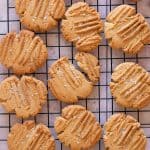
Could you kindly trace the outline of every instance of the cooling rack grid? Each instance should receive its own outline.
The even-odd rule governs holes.
[[[101,124],[103,126],[108,117],[115,113],[122,112],[134,116],[141,124],[141,126],[144,130],[147,137],[148,142],[147,146],[147,150],[150,150],[150,106],[138,111],[137,110],[127,109],[120,107],[114,102],[109,89],[109,84],[112,72],[114,67],[119,64],[123,62],[129,61],[136,62],[143,66],[150,72],[150,45],[147,45],[142,52],[135,56],[131,56],[127,55],[122,52],[113,50],[109,47],[107,42],[104,38],[104,34],[102,33],[103,37],[103,41],[99,46],[93,53],[97,56],[100,62],[101,66],[101,73],[100,82],[94,86],[94,90],[90,97],[84,100],[80,100],[78,104],[82,105],[92,111],[97,118]],[[60,31],[60,24],[55,30],[45,33],[46,34],[37,33],[44,41],[48,49],[49,56],[44,66],[32,75],[39,79],[44,81],[47,86],[48,74],[48,67],[56,60],[62,56],[67,56],[70,60],[70,61],[76,65],[76,63],[74,60],[74,55],[76,52],[72,44],[65,42]],[[62,109],[66,104],[60,102],[55,99],[49,91],[47,102],[40,113],[36,117],[28,118],[34,120],[38,123],[39,121],[47,125],[51,130],[56,140],[56,150],[66,150],[67,148],[62,145],[58,140],[55,132],[53,128],[53,124],[56,117],[60,115]],[[113,8],[122,4],[129,4],[136,8],[137,12],[142,13],[146,18],[149,23],[150,21],[150,0],[142,0],[137,4],[130,1],[132,0],[84,0],[100,12],[102,18],[104,21],[107,15]],[[18,16],[16,14],[14,6],[14,0],[0,0],[0,38],[4,36],[7,32],[14,31],[18,32],[24,27],[20,24]],[[25,120],[21,119],[17,119],[14,113],[8,114],[0,105],[0,150],[7,150],[7,136],[9,132],[12,125],[17,122],[24,122]],[[0,66],[0,81],[7,77],[12,75],[13,73],[1,65]],[[103,139],[92,149],[97,150],[104,150]],[[67,7],[76,2],[80,1],[82,0],[66,0]]]

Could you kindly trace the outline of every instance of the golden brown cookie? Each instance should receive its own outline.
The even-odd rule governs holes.
[[[9,33],[1,40],[0,45],[0,62],[4,65],[9,69],[11,69],[17,74],[33,73],[34,72],[45,63],[46,60],[48,55],[47,49],[41,38],[38,36],[34,36],[34,33],[30,31],[26,30],[23,30],[18,34],[14,32]]]
[[[78,52],[75,56],[75,58],[79,67],[86,73],[91,81],[95,83],[99,80],[100,72],[100,66],[98,64],[98,59],[93,55],[89,53],[82,52]]]
[[[58,136],[59,140],[67,146],[69,146],[71,150],[83,150],[88,149],[96,144],[100,139],[102,130],[100,125],[99,122],[96,121],[96,117],[89,111],[86,110],[86,108],[78,105],[72,105],[65,107],[62,111],[62,116],[56,118],[54,125],[55,130]]]
[[[128,5],[122,5],[117,7],[109,13],[106,19],[108,20],[105,23],[105,36],[107,40],[108,38],[108,42],[111,47],[115,49],[121,49],[126,53],[132,54],[136,54],[143,48],[145,44],[149,44],[150,42],[150,26],[142,15],[138,13],[136,14],[136,9]]]
[[[16,111],[15,112],[18,117],[28,118],[27,117],[31,116],[35,116],[41,109],[42,105],[46,102],[47,96],[47,91],[46,87],[43,82],[32,77],[26,76],[24,76],[20,79],[15,76],[12,76],[7,78],[0,83],[0,104],[4,105],[4,106],[8,112]]]
[[[11,131],[8,136],[8,146],[9,150],[55,150],[55,143],[54,139],[51,134],[49,129],[43,124],[34,125],[36,124],[32,121],[27,121],[22,124],[16,123],[11,129]]]
[[[112,115],[105,124],[104,126],[105,132],[104,138],[105,148],[108,150],[146,150],[146,145],[147,141],[143,131],[144,130],[140,129],[140,123],[135,119],[132,116],[119,113],[119,114]]]
[[[20,18],[22,24],[26,26],[27,28],[36,32],[45,32],[57,26],[58,22],[58,20],[62,18],[65,12],[65,5],[64,0],[16,0],[16,10]]]
[[[61,58],[52,64],[52,65],[49,69],[49,74],[51,78],[49,79],[48,84],[50,89],[52,93],[58,100],[69,103],[77,102],[78,100],[78,98],[84,98],[88,97],[91,93],[93,89],[93,87],[92,83],[88,81],[82,73],[76,69],[75,68],[69,61],[67,57],[63,57]]]
[[[143,68],[137,64],[136,64],[132,62],[127,62],[119,65],[115,68],[113,73],[112,76],[112,80],[110,84],[110,87],[112,95],[116,98],[116,102],[121,105],[125,107],[135,108],[138,109],[142,108],[146,106],[150,103],[150,76],[148,72]]]
[[[64,37],[67,41],[72,42],[74,43],[76,48],[80,51],[83,51],[88,52],[93,50],[98,47],[99,43],[101,42],[101,38],[100,33],[102,31],[103,25],[101,19],[100,21],[100,16],[98,12],[93,8],[91,7],[86,3],[82,2],[79,2],[74,4],[66,11],[65,15],[65,19],[62,20],[62,32]]]

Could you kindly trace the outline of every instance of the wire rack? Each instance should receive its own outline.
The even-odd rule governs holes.
[[[102,32],[103,38],[103,42],[99,45],[98,49],[93,52],[99,60],[101,65],[101,75],[100,82],[94,86],[94,90],[90,97],[84,100],[80,100],[78,104],[82,105],[94,113],[97,119],[101,124],[103,126],[108,117],[115,113],[122,112],[134,116],[141,124],[141,126],[144,130],[147,137],[148,142],[147,146],[147,150],[150,150],[150,106],[138,111],[138,110],[127,109],[120,107],[114,102],[109,89],[109,83],[111,78],[111,74],[115,66],[123,62],[127,61],[131,61],[136,62],[143,66],[150,72],[150,45],[147,45],[141,53],[135,56],[130,56],[118,51],[113,50],[109,47],[107,42],[104,38],[104,34]],[[45,42],[48,49],[49,56],[44,66],[32,75],[41,80],[47,85],[48,75],[48,67],[56,60],[62,56],[67,56],[70,60],[70,61],[76,65],[76,63],[74,60],[74,55],[76,52],[72,44],[65,42],[60,31],[60,23],[58,28],[50,32],[44,33],[46,34],[37,33]],[[55,99],[49,91],[48,96],[47,104],[43,108],[41,112],[35,117],[27,119],[35,120],[36,123],[41,122],[47,125],[51,130],[56,140],[56,150],[66,150],[67,148],[62,145],[57,138],[56,134],[53,128],[55,117],[60,116],[61,110],[66,104],[60,102]],[[104,20],[109,12],[115,7],[121,4],[129,4],[136,8],[137,12],[142,13],[146,18],[149,23],[150,21],[150,0],[143,0],[137,4],[130,1],[122,0],[87,0],[85,1],[95,8],[101,14],[101,18]],[[14,0],[0,0],[0,38],[4,36],[7,32],[14,31],[18,32],[24,27],[20,24],[19,19],[15,12]],[[7,150],[7,136],[9,132],[12,125],[17,122],[23,122],[26,120],[16,118],[15,114],[6,112],[3,107],[0,107],[0,150]],[[13,74],[11,71],[7,70],[4,66],[0,65],[0,81],[9,76]],[[104,150],[103,138],[93,149],[96,150]],[[74,3],[80,0],[66,0],[67,7]]]

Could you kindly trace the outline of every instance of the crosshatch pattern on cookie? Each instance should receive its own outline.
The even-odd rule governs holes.
[[[20,18],[21,23],[27,27],[29,29],[36,32],[45,32],[50,30],[51,29],[52,29],[58,25],[58,20],[62,18],[64,14],[65,10],[65,5],[64,0],[26,0],[15,0],[15,3],[16,11]]]
[[[92,93],[93,87],[92,82],[88,81],[84,75],[80,71],[75,68],[73,64],[70,63],[67,57],[63,57],[53,63],[49,69],[49,74],[50,78],[48,82],[48,85],[51,92],[58,100],[69,103],[78,102],[79,98],[86,98]]]
[[[73,42],[76,48],[80,51],[90,52],[91,51],[97,48],[102,39],[101,40],[100,32],[101,32],[103,28],[103,24],[101,20],[100,21],[100,16],[98,12],[92,7],[90,7],[87,3],[79,2],[74,4],[70,7],[68,9],[65,13],[65,17],[62,21],[62,25],[61,30],[65,39],[70,42]]]
[[[15,32],[11,32],[5,35],[0,42],[0,54],[1,52],[0,58],[0,62],[9,69],[11,69],[17,74],[33,73],[34,72],[43,65],[46,61],[48,53],[47,50],[46,46],[43,41],[39,36],[35,36],[34,32],[32,32],[28,30],[21,30],[18,34]]]
[[[150,74],[141,66],[135,63],[131,62],[125,62],[127,63],[122,63],[117,66],[114,70],[112,74],[112,80],[110,83],[110,88],[111,92],[114,97],[116,102],[122,106],[125,107],[140,109],[149,105],[150,101]]]
[[[86,108],[79,105],[72,105],[65,107],[62,111],[62,115],[56,118],[54,125],[54,127],[58,136],[59,140],[67,146],[72,150],[76,149],[80,150],[84,149],[88,149],[94,146],[100,139],[102,130],[100,125],[99,122],[97,122],[95,117],[90,111],[86,110]]]
[[[120,5],[111,11],[108,15],[106,19],[104,30],[106,39],[108,39],[108,42],[111,47],[115,49],[123,50],[125,53],[132,54],[137,54],[146,44],[150,44],[150,26],[143,16],[139,13],[136,13],[136,9],[128,5]]]
[[[16,150],[14,149],[22,150],[22,148],[26,149],[30,148],[31,149],[50,150],[55,150],[55,142],[53,136],[51,134],[50,130],[43,124],[38,124],[36,125],[34,121],[27,121],[22,124],[17,123],[12,127],[10,132],[8,136],[8,146],[9,150]]]
[[[0,104],[1,104],[5,107],[8,112],[15,112],[18,117],[27,118],[30,116],[35,116],[41,110],[42,106],[46,101],[47,97],[47,91],[46,87],[42,81],[36,79],[36,78],[25,76],[21,77],[20,79],[15,76],[12,76],[7,78],[0,83]]]
[[[104,138],[105,148],[111,150],[121,150],[119,149],[126,150],[124,149],[133,150],[145,150],[147,141],[143,131],[144,130],[140,129],[140,124],[136,119],[129,115],[126,115],[122,113],[118,113],[111,116],[105,124],[104,127],[105,131]]]

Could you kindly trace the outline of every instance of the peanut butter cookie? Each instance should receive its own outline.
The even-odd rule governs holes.
[[[62,20],[62,32],[64,37],[67,41],[72,42],[74,43],[76,48],[80,51],[83,51],[88,52],[93,50],[98,47],[98,45],[101,41],[100,32],[102,31],[103,25],[101,19],[100,21],[100,16],[98,12],[93,8],[91,7],[86,3],[82,2],[79,2],[74,4],[66,11],[65,15],[65,19]]]
[[[78,65],[88,76],[91,81],[95,83],[99,80],[100,72],[100,66],[98,64],[98,59],[93,55],[89,53],[82,52],[78,52],[75,57],[76,60]]]
[[[8,112],[16,111],[15,112],[18,117],[28,118],[27,117],[31,116],[35,116],[40,111],[42,106],[46,101],[47,95],[47,91],[46,87],[43,82],[32,77],[26,76],[24,76],[20,79],[14,76],[12,76],[7,78],[0,83],[0,104],[4,105],[4,106]]]
[[[102,130],[100,125],[99,122],[96,121],[96,117],[89,111],[85,110],[87,109],[83,107],[78,105],[72,105],[65,107],[62,111],[62,116],[57,118],[56,119],[54,125],[55,130],[58,136],[59,140],[67,146],[69,146],[71,150],[83,150],[88,149],[95,145],[100,139]]]
[[[11,129],[11,131],[8,136],[8,146],[9,150],[55,150],[55,143],[54,139],[51,134],[49,129],[43,124],[34,125],[36,124],[32,121],[27,121],[22,124],[16,123]]]
[[[150,42],[150,26],[142,15],[138,13],[136,14],[136,9],[128,5],[122,5],[117,7],[108,14],[107,18],[107,22],[105,22],[105,36],[107,40],[108,38],[108,42],[111,47],[115,49],[122,49],[125,53],[132,54],[136,54],[143,48],[145,44],[149,44]]]
[[[146,145],[147,141],[143,131],[144,130],[140,129],[140,123],[135,119],[132,116],[123,114],[119,113],[121,114],[118,114],[112,115],[104,125],[105,131],[104,139],[105,147],[108,150],[146,150]]]
[[[18,34],[14,32],[9,33],[1,40],[0,45],[0,54],[1,52],[0,58],[0,62],[8,68],[8,69],[12,69],[14,73],[19,74],[32,73],[34,72],[45,63],[46,60],[48,55],[47,49],[41,38],[37,36],[34,36],[34,33],[30,31],[27,30],[23,30]]]
[[[127,62],[119,65],[115,68],[113,73],[112,76],[112,80],[110,84],[110,87],[112,94],[116,100],[117,103],[125,107],[135,108],[138,109],[142,108],[146,106],[150,103],[150,76],[148,72],[143,68],[137,64],[131,62]]]
[[[22,24],[26,26],[27,28],[36,32],[45,32],[57,26],[58,22],[58,20],[62,18],[65,12],[65,5],[64,0],[16,0],[16,10],[20,18]]]
[[[53,63],[49,70],[49,74],[51,78],[49,79],[48,84],[50,89],[52,93],[58,100],[69,103],[77,102],[78,101],[78,97],[83,98],[85,98],[89,96],[92,91],[93,87],[92,83],[88,81],[82,73],[76,69],[75,68],[69,61],[67,57],[63,57]]]

